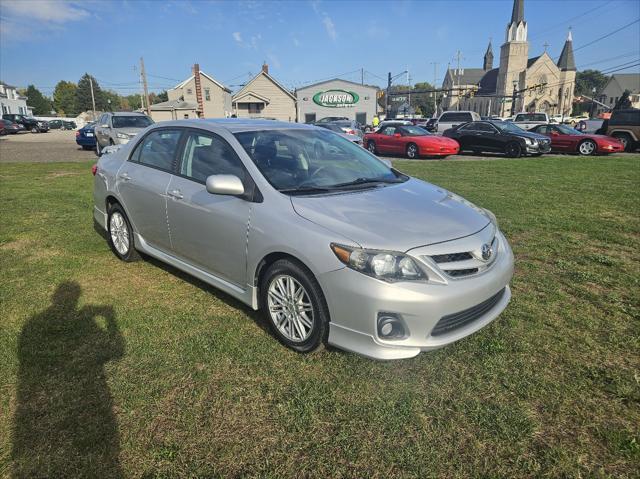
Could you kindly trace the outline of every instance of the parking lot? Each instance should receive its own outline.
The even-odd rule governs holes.
[[[96,156],[94,151],[86,151],[75,143],[75,131],[52,130],[47,133],[34,134],[30,133],[22,133],[0,137],[0,162],[36,162],[40,163],[59,162],[96,162]],[[480,154],[478,155],[458,155],[450,156],[443,160],[439,159],[417,160],[418,161],[481,161],[507,159],[502,155],[494,155]],[[610,155],[610,157],[625,157],[631,154],[623,153],[621,154]],[[389,159],[394,160],[407,159],[393,156],[384,156]]]

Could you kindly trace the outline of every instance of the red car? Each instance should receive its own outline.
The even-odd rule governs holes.
[[[577,153],[584,156],[599,154],[607,154],[624,151],[625,147],[618,139],[608,136],[583,133],[569,126],[560,124],[561,125],[539,125],[529,130],[541,134],[551,137],[551,147],[553,152],[566,153]]]
[[[443,158],[447,156],[459,153],[459,144],[455,140],[448,138],[434,135],[422,128],[411,125],[388,125],[381,128],[375,132],[365,134],[364,139],[364,144],[369,151],[373,153],[404,155],[412,159],[422,156],[435,157]]]

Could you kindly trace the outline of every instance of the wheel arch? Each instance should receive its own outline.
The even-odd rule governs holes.
[[[301,260],[293,254],[281,251],[275,251],[265,255],[258,263],[253,274],[253,284],[258,290],[265,274],[269,267],[277,261],[283,259],[287,259],[299,264],[311,275],[317,280],[316,276],[310,268]]]

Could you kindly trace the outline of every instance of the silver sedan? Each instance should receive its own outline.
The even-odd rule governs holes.
[[[364,149],[330,131],[313,126],[269,121],[232,119],[226,120],[182,120],[153,125],[116,151],[102,156],[94,169],[94,218],[107,232],[112,251],[123,261],[133,261],[141,251],[205,281],[263,313],[278,340],[298,352],[310,352],[328,343],[375,359],[407,358],[457,341],[493,321],[506,308],[511,296],[509,284],[513,271],[513,254],[493,214],[440,187],[403,174]]]

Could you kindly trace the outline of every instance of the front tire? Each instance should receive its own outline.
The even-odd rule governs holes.
[[[522,149],[520,144],[516,142],[509,142],[505,147],[505,155],[511,158],[519,158],[522,154]]]
[[[406,150],[406,156],[410,159],[415,159],[419,156],[419,152],[418,147],[413,143],[411,143],[407,145]]]
[[[619,133],[617,134],[613,134],[612,136],[617,139],[622,143],[624,147],[624,151],[629,152],[633,151],[632,150],[633,141],[629,135],[624,133]]]
[[[377,152],[376,146],[374,141],[370,141],[367,143],[367,147],[368,151],[375,155]]]
[[[597,146],[595,142],[591,140],[585,140],[578,145],[578,153],[582,156],[588,156],[595,155],[597,151]]]
[[[260,307],[274,334],[280,342],[291,349],[301,353],[309,353],[317,350],[322,347],[328,335],[329,314],[325,299],[319,284],[313,275],[304,266],[297,262],[289,259],[282,259],[273,263],[265,273],[260,285]]]
[[[109,208],[107,225],[108,229],[108,239],[110,247],[116,256],[123,261],[130,262],[140,259],[139,255],[135,248],[133,233],[129,220],[121,205],[115,203]]]

